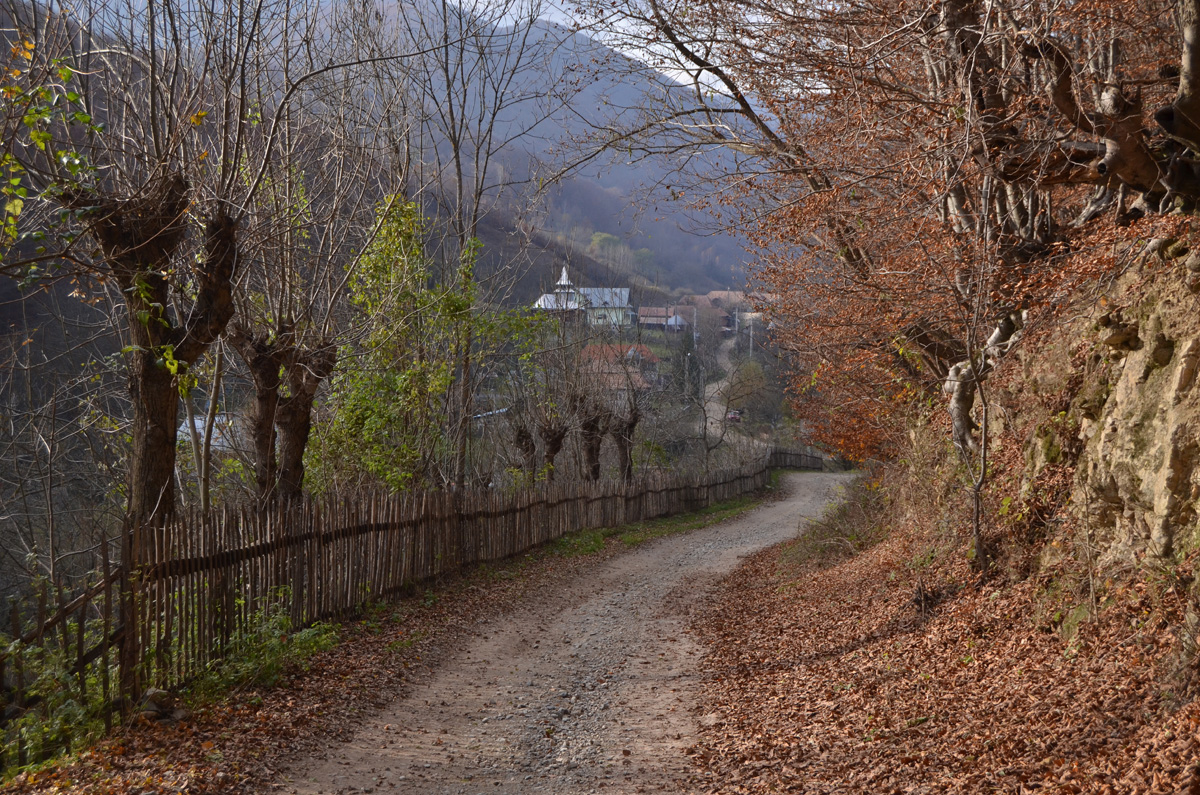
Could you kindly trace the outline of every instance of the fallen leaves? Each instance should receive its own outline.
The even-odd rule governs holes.
[[[1081,623],[1070,640],[1033,620],[1046,596],[1036,578],[1011,586],[976,585],[964,560],[945,562],[922,576],[940,580],[945,595],[931,615],[921,615],[910,598],[915,582],[898,563],[909,554],[903,538],[892,538],[851,559],[823,570],[789,568],[780,549],[758,553],[727,579],[693,626],[707,647],[700,741],[690,750],[699,771],[693,785],[707,792],[1075,792],[1200,792],[1200,705],[1192,702],[1174,710],[1161,685],[1177,618],[1167,603],[1156,604],[1136,585],[1120,592],[1098,619]]]

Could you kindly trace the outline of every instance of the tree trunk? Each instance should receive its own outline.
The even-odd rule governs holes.
[[[555,470],[554,463],[556,458],[563,446],[569,429],[563,425],[549,425],[539,428],[539,435],[543,442],[543,457],[547,480],[553,482],[555,478]]]
[[[279,425],[279,471],[277,491],[280,500],[285,503],[299,499],[303,492],[304,466],[304,455],[311,431],[312,419],[312,407],[315,400],[315,393],[304,396],[293,396],[282,404],[277,415],[277,421]]]
[[[1158,109],[1155,113],[1155,119],[1168,135],[1182,142],[1194,150],[1200,151],[1200,0],[1179,0],[1178,7],[1180,32],[1182,40],[1179,87],[1173,104]]]
[[[581,423],[581,438],[585,464],[585,476],[588,480],[595,481],[599,480],[601,476],[601,455],[603,440],[607,430],[607,422],[603,416],[592,416],[584,419]]]
[[[284,364],[285,352],[278,340],[284,335],[276,335],[275,341],[269,341],[265,334],[252,335],[244,329],[235,328],[229,339],[246,365],[255,388],[255,396],[250,414],[251,435],[253,450],[256,488],[260,509],[275,500],[277,475],[276,440],[275,426],[279,410],[280,371]]]
[[[522,424],[514,426],[513,436],[514,443],[521,454],[523,467],[526,474],[531,478],[536,475],[537,465],[537,450],[535,441],[532,434],[527,427]]]
[[[635,431],[640,419],[640,412],[636,406],[632,406],[628,417],[616,419],[611,427],[611,435],[617,447],[619,466],[623,482],[628,483],[633,480],[633,467],[632,454]]]
[[[288,501],[298,500],[303,493],[304,457],[312,426],[312,410],[319,387],[332,373],[336,364],[336,348],[327,342],[323,342],[311,350],[296,350],[286,370],[290,395],[279,403],[276,417],[279,433],[279,470],[277,491],[281,500]]]
[[[90,230],[122,292],[127,310],[130,342],[129,372],[133,414],[127,510],[128,557],[123,563],[134,568],[144,562],[148,529],[166,524],[175,508],[174,476],[179,394],[175,378],[190,362],[179,362],[180,336],[166,309],[170,304],[169,286],[165,273],[186,235],[184,217],[188,204],[188,184],[179,174],[171,174],[151,180],[137,199],[103,199],[89,194],[64,195],[63,202],[68,208],[94,207]]]
[[[232,287],[237,251],[237,225],[219,208],[206,225],[203,260],[191,267],[195,298],[185,318],[168,316],[171,292],[168,277],[187,233],[186,214],[190,204],[189,186],[181,174],[167,173],[153,177],[133,199],[116,199],[83,192],[62,194],[64,207],[88,210],[89,233],[95,238],[107,266],[122,291],[128,315],[130,391],[133,405],[132,436],[123,556],[126,633],[120,650],[122,687],[125,698],[136,697],[139,688],[141,655],[137,626],[139,571],[151,561],[154,535],[173,518],[175,507],[175,466],[181,378],[224,331],[233,314]]]
[[[126,521],[122,547],[122,619],[126,629],[119,650],[120,682],[123,697],[122,713],[126,715],[144,686],[140,615],[143,610],[142,569],[152,562],[155,538],[175,516],[175,485],[176,442],[180,396],[176,376],[166,368],[152,346],[140,345],[130,356],[130,388],[134,409]],[[133,338],[145,338],[145,333],[134,333]],[[135,316],[132,325],[139,325]]]
[[[148,529],[164,526],[173,515],[175,506],[174,477],[179,401],[178,380],[224,331],[233,313],[231,287],[236,256],[236,225],[221,213],[210,221],[206,231],[204,267],[194,270],[198,293],[186,320],[177,326],[166,315],[170,292],[163,272],[182,239],[182,232],[166,223],[159,225],[148,223],[143,202],[151,202],[155,196],[116,205],[93,228],[126,298],[133,351],[130,357],[130,388],[134,406],[129,495],[127,508],[132,558],[125,562],[135,568],[147,560]],[[168,217],[178,224],[187,205],[186,185],[180,180],[168,184],[162,206],[153,206],[158,221]],[[178,232],[179,236],[167,251],[159,247]]]
[[[143,349],[132,354],[130,364],[130,388],[134,407],[127,515],[131,536],[132,561],[144,561],[151,528],[163,527],[175,514],[175,484],[176,436],[178,423],[179,391],[174,375],[159,363],[153,351]]]
[[[965,454],[973,453],[978,450],[978,445],[974,437],[974,432],[978,427],[971,415],[975,403],[976,385],[974,369],[969,362],[962,362],[952,367],[946,379],[944,387],[951,399],[948,410],[952,420],[952,439],[956,446]]]
[[[471,381],[473,334],[470,325],[472,319],[468,316],[464,342],[461,355],[461,378],[459,400],[460,425],[456,449],[454,484],[456,489],[460,494],[465,488],[467,469],[469,439],[472,431],[473,393]]]
[[[612,435],[617,448],[618,456],[618,464],[621,476],[623,482],[628,483],[632,481],[633,468],[632,457],[632,444],[631,439],[618,431]]]
[[[218,407],[217,397],[220,393],[224,367],[223,362],[223,347],[217,346],[213,366],[214,376],[209,395],[209,404],[203,419],[204,423],[201,429],[196,428],[196,417],[190,397],[185,400],[186,418],[195,462],[201,512],[205,518],[211,514],[211,481],[212,441]]]

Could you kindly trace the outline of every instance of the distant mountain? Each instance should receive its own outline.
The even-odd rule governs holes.
[[[580,284],[628,284],[644,294],[662,297],[673,291],[700,292],[743,285],[743,242],[731,235],[698,232],[705,219],[695,217],[683,201],[672,201],[663,195],[638,211],[649,187],[671,185],[673,175],[666,163],[644,160],[633,163],[613,153],[594,158],[547,192],[540,214],[524,221],[532,269],[515,288],[513,297],[523,301],[534,297],[556,280],[563,264],[571,267]],[[561,165],[586,152],[599,124],[609,117],[629,118],[661,88],[643,66],[584,35],[551,23],[539,23],[535,32],[545,50],[545,70],[527,75],[529,102],[518,103],[503,121],[501,136],[527,131],[506,149],[501,159],[511,174],[529,173],[532,160],[544,165]],[[511,251],[513,230],[495,217],[481,235],[495,257]]]

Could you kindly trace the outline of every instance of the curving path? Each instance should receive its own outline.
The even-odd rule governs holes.
[[[718,438],[729,430],[726,415],[729,400],[727,394],[733,372],[732,353],[737,341],[736,336],[722,341],[717,352],[717,362],[724,375],[721,379],[706,384],[704,388],[704,418],[701,423],[706,427],[701,429],[709,438]]]
[[[691,766],[682,751],[693,742],[697,717],[691,712],[700,648],[684,631],[688,608],[748,553],[793,537],[803,517],[818,516],[852,475],[840,473],[791,473],[783,476],[783,496],[739,517],[711,527],[663,539],[602,562],[566,589],[547,590],[535,603],[477,626],[476,632],[403,699],[364,722],[351,742],[328,749],[324,758],[310,760],[281,779],[277,788],[296,793],[625,793],[679,790]]]

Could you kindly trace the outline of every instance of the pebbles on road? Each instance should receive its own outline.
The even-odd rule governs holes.
[[[471,636],[406,697],[364,722],[351,742],[330,748],[323,759],[308,760],[280,780],[284,790],[296,793],[611,793],[673,791],[691,769],[682,751],[693,742],[696,719],[691,712],[700,648],[685,632],[687,610],[744,555],[794,536],[802,518],[820,515],[848,474],[792,473],[783,476],[783,496],[735,519],[690,533],[667,537],[600,563],[567,587],[544,591],[520,609],[479,624]]]

